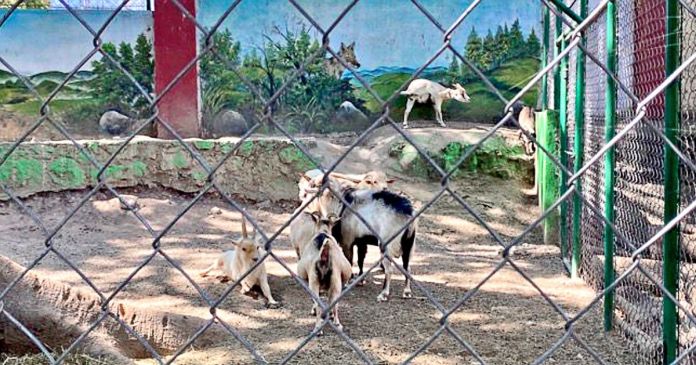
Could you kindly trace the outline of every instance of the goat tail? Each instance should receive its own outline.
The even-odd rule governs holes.
[[[412,96],[413,94],[413,93],[407,90],[405,90],[400,92],[400,95],[408,96]]]

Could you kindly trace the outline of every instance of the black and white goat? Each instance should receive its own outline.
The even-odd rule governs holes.
[[[368,190],[348,190],[343,198],[350,204],[350,209],[345,208],[341,215],[341,220],[333,227],[332,234],[341,246],[346,257],[352,266],[354,244],[358,249],[358,259],[359,275],[363,274],[363,267],[368,245],[377,245],[378,241],[372,231],[359,219],[358,214],[372,227],[377,235],[383,239],[391,238],[407,224],[409,226],[387,245],[384,241],[380,249],[385,255],[382,264],[385,274],[385,278],[382,292],[378,296],[378,301],[387,301],[389,296],[392,272],[392,266],[387,257],[395,259],[401,257],[404,270],[409,273],[409,261],[413,254],[417,225],[417,220],[410,222],[415,213],[412,203],[407,198],[386,190],[376,191]],[[403,297],[408,298],[412,296],[411,283],[408,275],[406,275]]]

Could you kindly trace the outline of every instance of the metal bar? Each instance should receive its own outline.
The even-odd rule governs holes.
[[[544,69],[547,65],[548,60],[549,38],[550,15],[549,11],[547,7],[543,7],[542,11],[543,43],[541,55],[541,69]],[[542,78],[541,91],[541,109],[545,109],[548,108],[548,77],[546,73],[544,73]]]
[[[568,16],[575,21],[575,22],[580,23],[584,20],[584,16],[576,14],[573,10],[561,1],[557,0],[548,0],[552,3],[557,6],[557,8]]]
[[[567,153],[568,147],[568,133],[567,129],[568,115],[567,105],[568,101],[568,94],[567,85],[568,57],[566,56],[561,60],[560,67],[560,85],[559,124],[559,157],[560,161],[563,166],[568,166],[568,157]],[[560,206],[560,239],[561,252],[562,258],[566,258],[567,252],[566,244],[568,237],[568,230],[565,229],[568,215],[568,203],[566,199]],[[559,171],[560,178],[559,195],[562,195],[568,187],[567,181],[568,175]],[[561,44],[561,49],[565,49],[567,41],[563,40]]]
[[[665,148],[664,161],[664,220],[666,226],[678,215],[680,200],[679,171],[679,160],[677,155],[671,148]],[[679,4],[678,0],[666,0],[665,43],[665,77],[670,75],[679,67],[680,51],[680,31]],[[663,241],[663,284],[666,290],[676,298],[679,275],[679,226],[676,225],[665,234]],[[672,364],[678,356],[678,315],[675,303],[663,295],[663,328],[664,364]],[[665,89],[665,134],[668,140],[676,146],[679,147],[678,134],[680,123],[679,103],[680,97],[679,93],[680,87],[679,81],[675,81]]]
[[[585,88],[585,53],[578,48],[576,56],[575,103],[574,116],[575,123],[574,138],[574,174],[582,167],[584,154],[584,110],[585,102],[584,98]],[[579,178],[575,183],[577,193],[573,199],[573,218],[572,235],[573,239],[570,272],[571,278],[577,278],[581,257],[581,229],[582,205],[580,197],[582,193],[582,184]],[[584,18],[587,14],[587,0],[580,0],[580,16]],[[580,43],[585,46],[585,37],[583,36]]]
[[[616,70],[616,13],[615,0],[610,0],[607,5],[606,14],[606,64],[613,74]],[[614,186],[615,150],[612,146],[607,152],[604,163],[605,175],[604,189],[605,197],[605,216],[608,221],[614,223]],[[607,75],[606,80],[605,113],[605,140],[608,144],[615,135],[616,121],[616,84],[613,78]],[[614,232],[609,226],[605,224],[603,237],[605,258],[604,275],[604,288],[609,287],[614,281],[613,253],[614,249]],[[604,327],[607,332],[613,329],[614,295],[614,290],[605,292],[604,301]]]
[[[560,91],[561,85],[561,69],[560,65],[554,68],[554,74],[553,109],[559,110],[559,106],[561,99]],[[554,57],[558,57],[563,50],[562,46],[556,43],[556,41],[562,38],[563,34],[563,24],[561,21],[559,16],[554,16],[555,33],[554,38]]]

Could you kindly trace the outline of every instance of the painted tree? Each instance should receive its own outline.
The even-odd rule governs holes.
[[[523,33],[522,33],[520,24],[517,18],[512,25],[509,32],[508,39],[509,40],[510,58],[515,58],[523,56],[525,52],[526,44]]]
[[[459,62],[455,55],[453,53],[452,58],[452,59],[449,66],[447,71],[446,82],[450,83],[451,84],[457,82],[460,76],[461,72],[461,67]]]
[[[50,4],[48,0],[26,0],[18,6],[19,8],[34,9],[48,9]],[[15,0],[0,0],[0,8],[8,8],[13,6],[17,1]]]
[[[495,36],[495,59],[494,61],[497,66],[506,60],[509,52],[509,44],[507,36],[508,36],[507,32],[503,28],[502,26],[498,26]],[[507,28],[507,24],[505,27]]]
[[[496,49],[495,38],[492,32],[489,30],[483,42],[483,49],[481,63],[482,68],[487,70],[495,67],[496,55]]]
[[[540,41],[536,34],[534,29],[532,29],[528,37],[526,44],[526,48],[527,56],[532,57],[539,57],[540,52],[541,50],[541,46]]]
[[[92,98],[106,108],[116,108],[134,117],[143,118],[150,117],[149,104],[141,91],[121,69],[109,59],[103,58],[92,63],[95,78],[91,81],[93,87],[91,92]],[[105,43],[102,48],[115,61],[136,80],[146,93],[152,95],[153,89],[154,64],[152,58],[152,45],[142,33],[137,39],[135,52],[131,44],[123,42],[117,47],[112,43]]]
[[[481,66],[481,64],[483,53],[483,44],[482,40],[477,33],[475,27],[473,27],[468,37],[466,48],[466,57],[469,61],[477,66]]]

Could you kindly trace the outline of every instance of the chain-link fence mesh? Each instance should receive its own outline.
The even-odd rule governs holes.
[[[382,106],[383,114],[346,149],[342,159],[383,123],[397,131],[441,177],[441,187],[393,237],[380,237],[370,228],[383,245],[389,245],[425,211],[447,194],[490,233],[490,238],[505,249],[483,281],[446,306],[390,256],[381,254],[413,282],[414,286],[438,312],[437,328],[429,338],[406,358],[407,363],[423,353],[443,334],[448,334],[473,363],[487,364],[483,354],[492,350],[476,348],[449,321],[454,312],[467,305],[492,276],[504,268],[520,274],[563,323],[559,339],[541,350],[534,363],[546,362],[571,342],[585,351],[587,362],[608,363],[613,361],[604,357],[576,331],[589,311],[597,310],[606,291],[616,290],[616,329],[626,337],[639,363],[662,363],[661,302],[674,300],[662,284],[661,240],[664,234],[662,157],[667,149],[663,134],[664,103],[660,92],[666,87],[664,69],[664,3],[660,1],[618,1],[618,69],[617,136],[609,143],[616,146],[616,229],[615,281],[606,285],[603,280],[604,254],[602,246],[605,222],[601,215],[604,205],[604,155],[608,146],[604,141],[606,73],[600,65],[588,60],[585,76],[585,166],[574,178],[582,179],[582,277],[600,293],[590,304],[572,313],[566,311],[537,285],[509,252],[562,203],[573,198],[574,190],[568,190],[517,237],[505,241],[449,184],[451,174],[507,122],[516,122],[511,106],[540,81],[542,72],[551,74],[562,57],[570,56],[570,70],[574,69],[579,37],[568,37],[568,49],[548,58],[549,65],[509,100],[475,66],[471,69],[505,105],[505,116],[445,172],[389,114],[391,105],[408,83],[387,98],[381,98],[362,77],[328,45],[333,30],[359,1],[350,2],[328,27],[323,27],[299,4],[290,0],[292,7],[322,35],[323,45],[299,64],[292,76],[280,81],[272,94],[266,96],[237,71],[238,64],[225,64],[255,96],[260,107],[255,125],[232,146],[221,160],[212,165],[159,114],[158,104],[168,91],[204,56],[220,57],[210,40],[240,1],[232,3],[213,27],[204,27],[175,0],[170,0],[181,8],[182,16],[198,28],[202,45],[199,53],[158,96],[147,93],[132,74],[102,48],[101,36],[128,1],[124,1],[100,29],[93,28],[65,2],[61,2],[94,38],[94,47],[47,98],[35,92],[35,86],[0,56],[0,62],[34,92],[41,105],[39,119],[0,156],[1,166],[39,126],[47,124],[57,129],[95,168],[94,185],[57,225],[50,227],[4,183],[0,188],[23,213],[30,217],[44,234],[45,249],[15,279],[0,291],[0,317],[6,325],[22,332],[51,363],[62,363],[68,354],[79,349],[97,327],[107,322],[120,328],[160,363],[170,363],[216,328],[238,341],[259,364],[267,361],[239,331],[216,314],[217,309],[252,270],[270,259],[281,265],[310,298],[317,302],[325,316],[321,327],[330,326],[346,344],[345,351],[364,363],[376,363],[357,342],[335,325],[328,314],[366,276],[379,265],[379,261],[352,283],[331,303],[319,299],[274,250],[274,240],[301,213],[300,209],[275,232],[264,232],[255,217],[218,184],[217,170],[260,127],[274,128],[290,140],[319,167],[318,159],[278,121],[273,108],[290,84],[299,81],[310,61],[328,54],[338,59]],[[97,161],[89,150],[75,140],[55,118],[49,107],[59,90],[94,56],[99,54],[130,79],[151,106],[151,116],[141,122],[138,132],[153,123],[169,132],[206,174],[202,188],[163,229],[156,229],[112,186],[105,172],[135,135],[125,140],[107,161]],[[241,277],[228,286],[219,297],[211,295],[191,277],[162,242],[175,225],[210,191],[215,191],[255,227],[265,242],[266,253]],[[105,294],[54,244],[62,229],[92,197],[103,191],[116,197],[150,234],[153,246],[112,292]],[[166,261],[187,280],[211,314],[170,357],[163,358],[147,340],[149,334],[138,333],[116,308],[114,300],[154,258]],[[88,328],[82,328],[70,346],[58,352],[47,346],[17,314],[19,302],[10,300],[12,291],[50,253],[70,267],[99,298],[99,313]],[[693,318],[692,306],[690,234],[693,229],[691,217],[682,224],[682,266],[678,299],[681,313],[679,327],[681,359],[691,358]],[[471,66],[461,50],[451,44],[451,36],[482,1],[473,1],[452,26],[442,26],[419,2],[413,0],[414,11],[423,12],[425,25],[436,27],[443,36],[442,46],[411,76],[412,80],[445,51],[452,51],[459,60]],[[589,8],[595,17],[582,29],[587,40],[586,52],[599,61],[606,59],[606,27],[604,18],[607,1],[591,1]],[[693,156],[691,135],[693,67],[689,66],[682,77],[682,117],[681,146],[688,158]],[[693,209],[693,162],[682,158],[682,215],[687,216]],[[685,66],[694,61],[691,14],[683,14],[681,64]],[[280,363],[290,363],[301,350],[320,333],[318,328],[310,332],[298,346],[290,348]],[[579,75],[569,74],[569,116],[574,108],[574,87]],[[570,177],[572,164],[560,167],[557,156],[550,156],[561,172]],[[0,18],[0,30],[16,9],[15,5]],[[349,210],[353,210],[340,192],[330,191]],[[560,227],[570,231],[572,215]],[[333,171],[341,160],[323,168]],[[554,89],[549,86],[549,101],[553,101]],[[569,241],[561,243],[572,253]],[[569,137],[575,133],[575,127],[568,128]],[[330,189],[326,180],[321,190]],[[549,153],[540,144],[540,153]],[[569,126],[576,124],[571,116]]]

